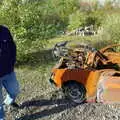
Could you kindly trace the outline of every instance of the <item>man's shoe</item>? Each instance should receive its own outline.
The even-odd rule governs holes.
[[[11,106],[15,108],[20,108],[20,107],[16,102],[12,102],[14,103],[11,103]]]

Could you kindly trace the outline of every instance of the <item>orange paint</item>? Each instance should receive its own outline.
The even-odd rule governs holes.
[[[63,83],[71,80],[74,80],[78,82],[83,84],[86,88],[87,92],[87,96],[91,96],[90,97],[95,95],[96,91],[96,85],[98,81],[100,74],[100,72],[99,71],[95,71],[80,69],[55,69],[53,73],[53,77],[52,78],[56,84],[58,88],[59,87],[62,87]]]

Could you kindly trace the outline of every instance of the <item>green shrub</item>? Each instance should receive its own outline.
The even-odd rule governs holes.
[[[84,25],[85,24],[86,14],[82,12],[80,12],[79,10],[77,11],[76,12],[71,14],[69,17],[69,21],[68,30],[72,30],[76,28],[78,28]]]
[[[85,24],[86,25],[92,25],[90,24],[94,25],[95,28],[98,28],[100,26],[102,26],[100,25],[104,22],[105,18],[105,15],[103,11],[98,10],[96,11],[89,12],[86,16],[84,25]]]
[[[105,38],[110,41],[112,42],[110,43],[120,43],[120,15],[118,14],[111,14],[113,15],[108,15],[103,25],[103,31],[102,35],[103,37],[101,38],[105,39]]]
[[[79,10],[73,13],[69,16],[69,21],[68,30],[72,30],[76,28],[78,28],[82,26],[85,26],[94,25],[95,29],[97,29],[102,23],[103,21],[104,23],[105,15],[103,12],[104,11],[97,10],[99,11],[82,12]]]

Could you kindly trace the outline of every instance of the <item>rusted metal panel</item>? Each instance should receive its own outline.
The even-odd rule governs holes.
[[[108,103],[120,103],[120,94],[119,96],[120,92],[120,72],[116,71],[104,71],[106,72],[102,72],[104,73],[102,74],[98,83],[97,90],[97,102]]]
[[[118,53],[111,52],[107,52],[103,54],[106,55],[108,59],[108,62],[116,63],[120,64],[120,52]]]

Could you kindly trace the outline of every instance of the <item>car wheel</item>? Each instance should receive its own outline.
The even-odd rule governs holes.
[[[65,97],[66,97],[72,101],[76,103],[83,103],[85,101],[86,97],[86,90],[84,86],[82,86],[84,85],[74,81],[69,81],[71,82],[66,82],[63,86],[63,91],[65,95]]]

